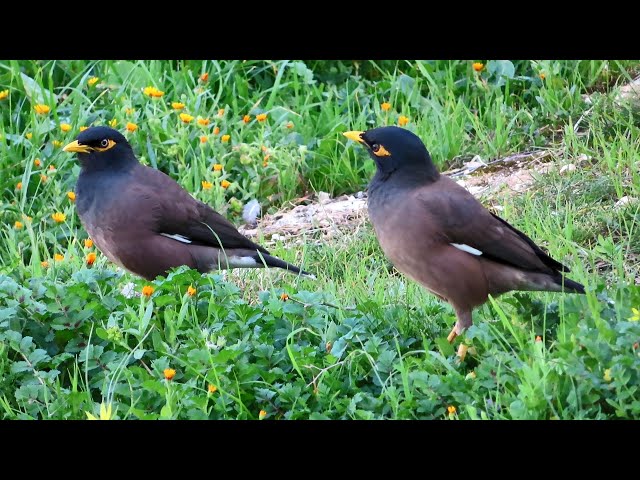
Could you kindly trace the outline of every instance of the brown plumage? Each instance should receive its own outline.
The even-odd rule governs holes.
[[[496,296],[513,290],[536,291],[563,291],[571,293],[584,293],[584,286],[562,276],[569,269],[549,256],[528,237],[505,221],[487,210],[465,189],[449,178],[439,174],[421,140],[411,132],[397,127],[382,127],[363,132],[346,132],[345,136],[365,146],[377,165],[377,171],[369,187],[368,209],[370,218],[383,251],[397,269],[422,285],[435,295],[451,304],[457,316],[457,321],[449,337],[450,342],[472,324],[472,310],[487,301],[489,295]]]
[[[93,127],[82,132],[75,141],[65,147],[65,151],[77,152],[82,167],[76,187],[78,214],[84,226],[100,251],[113,262],[135,274],[150,280],[174,267],[185,265],[204,273],[214,269],[276,267],[308,275],[297,267],[270,255],[268,251],[239,233],[234,225],[207,205],[195,199],[174,180],[160,171],[140,164],[127,141],[118,131],[105,127]]]

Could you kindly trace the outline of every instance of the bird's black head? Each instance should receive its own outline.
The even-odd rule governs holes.
[[[439,174],[425,146],[419,137],[408,130],[394,126],[387,126],[373,129],[364,132],[354,131],[343,133],[346,137],[365,146],[372,159],[375,161],[380,179],[384,180],[396,172],[400,172],[418,177],[423,180],[434,181],[438,178]]]
[[[63,150],[69,152],[74,152],[78,154],[78,158],[84,169],[93,170],[118,169],[137,162],[130,145],[125,137],[117,131],[111,128],[103,126],[97,126],[88,128],[79,134],[74,142],[72,142],[65,146]]]

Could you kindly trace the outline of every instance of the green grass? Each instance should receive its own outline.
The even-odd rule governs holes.
[[[323,61],[141,61],[12,61],[0,63],[0,91],[9,90],[0,103],[0,223],[0,418],[81,419],[110,403],[115,418],[259,418],[262,409],[270,419],[341,418],[581,419],[640,418],[640,321],[634,320],[632,307],[640,310],[640,201],[613,208],[624,196],[640,198],[640,124],[637,110],[614,102],[616,87],[640,72],[638,61],[488,61],[478,74],[470,61],[331,62]],[[519,292],[498,297],[475,312],[474,325],[461,340],[470,347],[463,363],[445,339],[455,319],[452,309],[395,271],[384,257],[368,223],[356,233],[318,245],[310,235],[304,248],[277,244],[272,253],[318,274],[315,282],[277,271],[235,271],[203,276],[183,268],[149,283],[116,269],[93,247],[85,247],[86,234],[66,193],[74,189],[79,165],[58,146],[75,138],[80,127],[112,122],[128,136],[140,160],[171,175],[193,194],[239,224],[242,205],[254,197],[271,213],[301,195],[321,190],[336,194],[364,189],[375,168],[360,149],[347,147],[342,131],[397,123],[401,115],[425,142],[440,169],[456,166],[478,154],[485,162],[524,150],[548,149],[555,167],[540,175],[526,193],[498,195],[502,217],[524,231],[572,269],[571,278],[586,285],[587,296]],[[151,297],[125,297],[121,290],[130,281],[138,293],[149,284],[155,289]],[[153,99],[142,92],[146,86],[157,86],[165,95]],[[89,252],[99,253],[92,267],[84,262]],[[35,104],[49,105],[49,113],[36,114]],[[190,124],[180,121],[179,112],[194,116]],[[560,174],[560,166],[571,163],[578,168]],[[60,224],[51,219],[56,211],[66,215]],[[165,368],[177,371],[172,380],[165,380]],[[184,110],[174,111],[171,102],[184,102]],[[210,119],[208,126],[197,124],[198,117]],[[190,285],[198,290],[193,297],[186,293]]]

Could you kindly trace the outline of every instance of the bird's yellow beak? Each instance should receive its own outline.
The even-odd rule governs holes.
[[[92,149],[92,148],[86,145],[82,145],[76,140],[66,145],[63,149],[63,151],[67,152],[88,153],[93,150]]]
[[[347,131],[349,132],[344,132],[343,135],[349,139],[358,143],[364,143],[363,138],[362,140],[361,135],[365,132],[357,131]]]

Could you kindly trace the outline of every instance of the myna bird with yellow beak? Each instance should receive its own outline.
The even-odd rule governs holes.
[[[472,310],[488,301],[488,295],[496,296],[514,290],[563,292],[585,294],[583,285],[564,277],[570,270],[543,251],[526,235],[483,207],[472,194],[452,180],[438,172],[423,142],[413,132],[394,126],[387,126],[362,132],[354,131],[343,133],[347,138],[364,146],[378,169],[368,188],[368,213],[382,249],[397,269],[452,306],[458,319],[448,338],[450,343],[472,324]]]
[[[235,226],[207,205],[195,199],[174,180],[160,171],[140,164],[126,138],[116,130],[100,126],[86,129],[78,135],[77,139],[64,147],[64,151],[77,154],[81,169],[76,188],[78,214],[83,225],[101,252],[113,262],[135,274],[150,280],[174,267],[186,265],[203,273],[216,269],[278,267],[296,274],[311,275],[297,267],[270,255],[268,251],[239,233]]]

